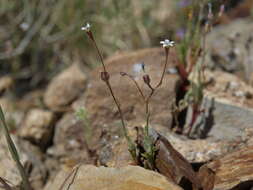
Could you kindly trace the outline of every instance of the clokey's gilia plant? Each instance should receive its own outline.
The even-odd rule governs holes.
[[[179,57],[178,65],[177,65],[182,83],[180,90],[181,95],[178,99],[174,108],[173,113],[174,120],[176,126],[172,126],[185,134],[190,138],[195,132],[193,129],[198,117],[202,117],[201,113],[206,111],[202,108],[203,96],[204,98],[205,78],[205,69],[207,66],[205,61],[206,51],[206,35],[211,31],[213,24],[217,22],[222,15],[224,11],[225,5],[225,0],[221,0],[220,2],[216,2],[216,6],[220,4],[220,7],[217,14],[213,13],[214,8],[212,5],[212,1],[208,0],[193,0],[186,3],[186,1],[182,1],[184,6],[180,12],[181,16],[184,21],[182,26],[180,26],[180,35],[178,35],[181,39],[178,44],[177,48],[177,52]],[[188,112],[189,116],[189,122],[186,123],[185,118],[185,113],[189,108],[192,112]],[[179,122],[181,119],[181,123]]]
[[[144,103],[146,116],[146,122],[143,135],[143,143],[134,142],[130,137],[124,120],[124,116],[120,104],[115,96],[114,92],[110,83],[110,75],[108,72],[104,63],[102,55],[98,47],[92,32],[91,29],[91,25],[88,23],[80,29],[84,30],[92,42],[99,56],[102,66],[103,70],[101,73],[101,80],[104,81],[109,90],[111,95],[118,110],[120,117],[124,135],[128,143],[128,149],[130,153],[136,164],[144,166],[146,168],[155,169],[155,160],[156,152],[155,143],[150,134],[149,127],[150,113],[149,106],[151,98],[155,92],[162,84],[165,74],[168,63],[168,57],[170,48],[174,46],[174,42],[167,39],[160,42],[165,51],[166,58],[164,66],[162,72],[161,77],[157,84],[153,86],[151,84],[151,77],[147,74],[143,74],[143,80],[150,90],[150,92],[146,98],[143,92],[136,80],[129,74],[124,72],[120,72],[121,76],[128,77],[132,81],[133,81]]]
[[[134,143],[130,137],[129,136],[124,119],[120,104],[119,103],[115,96],[112,88],[110,82],[110,76],[106,69],[103,59],[103,57],[98,47],[92,32],[91,30],[91,26],[88,22],[84,27],[81,28],[81,30],[84,30],[92,42],[95,47],[96,50],[100,59],[100,61],[102,65],[103,70],[100,74],[102,82],[103,81],[104,81],[109,90],[112,97],[116,105],[119,112],[120,117],[122,126],[123,128],[123,133],[128,143],[128,145],[129,151],[132,156],[135,159],[137,157],[136,152],[136,147]]]

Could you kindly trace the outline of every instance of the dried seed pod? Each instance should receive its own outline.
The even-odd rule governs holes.
[[[106,82],[109,81],[110,76],[108,72],[104,71],[102,72],[101,73],[101,79]]]
[[[145,74],[143,77],[144,82],[149,85],[151,80],[148,74]]]

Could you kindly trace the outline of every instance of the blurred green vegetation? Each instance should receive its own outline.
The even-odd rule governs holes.
[[[154,1],[138,0],[140,1],[128,0],[106,0],[102,1],[98,0],[35,0],[31,1],[27,0],[12,1],[8,0],[2,0],[0,3],[0,15],[1,19],[0,38],[1,42],[0,47],[0,76],[9,73],[18,81],[30,87],[37,87],[46,82],[57,72],[66,66],[76,61],[81,61],[91,67],[96,66],[96,56],[90,47],[91,45],[85,35],[80,29],[87,21],[92,24],[96,39],[105,56],[110,55],[116,51],[125,50],[130,50],[159,44],[158,38],[166,33],[170,24],[167,19],[172,9],[169,1],[160,0]]]
[[[154,1],[140,0],[70,0],[21,0],[17,1],[9,0],[0,0],[0,41],[0,76],[8,74],[13,77],[20,92],[25,92],[29,90],[43,86],[57,73],[68,65],[74,62],[80,62],[89,67],[95,67],[97,64],[97,56],[91,47],[92,45],[80,28],[87,22],[91,23],[96,39],[105,57],[106,57],[118,51],[132,50],[147,47],[158,46],[161,39],[167,38],[171,38],[176,31],[187,27],[188,4],[194,2],[196,3],[209,0],[158,0]],[[220,0],[210,0],[210,2],[215,2]]]

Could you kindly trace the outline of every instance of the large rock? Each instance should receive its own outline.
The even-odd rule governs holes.
[[[45,110],[37,109],[33,109],[28,112],[26,117],[19,131],[19,136],[20,136],[31,141],[31,142],[36,144],[40,146],[40,147],[44,149],[52,140],[54,128],[53,124],[54,124],[55,117],[53,113],[53,112]]]
[[[63,162],[67,162],[71,161],[77,164],[81,161],[85,162],[84,161],[88,162],[90,160],[86,144],[89,140],[89,139],[84,138],[86,137],[85,133],[87,132],[85,129],[85,125],[82,121],[78,120],[74,114],[72,113],[66,113],[57,123],[55,127],[55,132],[53,140],[53,146],[48,149],[47,152],[50,155],[60,159]]]
[[[63,184],[63,189],[76,190],[82,190],[86,189],[93,190],[130,190],[138,190],[142,189],[149,190],[182,190],[181,188],[172,182],[168,181],[165,177],[155,172],[148,170],[135,166],[129,166],[121,168],[114,168],[98,167],[90,165],[81,165],[75,169],[71,176],[66,181],[64,186]],[[59,189],[72,170],[66,168],[61,170],[53,181],[45,186],[45,190],[52,190]]]
[[[217,141],[233,141],[244,138],[248,129],[253,129],[252,122],[253,124],[253,88],[236,76],[231,74],[220,71],[216,71],[212,72],[206,71],[206,78],[210,78],[212,82],[205,90],[205,97],[204,103],[206,107],[210,107],[211,99],[214,99],[213,107],[211,112],[209,116],[213,119],[206,127],[206,133],[205,137],[211,138]]]
[[[145,63],[145,70],[150,76],[152,85],[157,84],[160,79],[165,61],[165,51],[161,48],[155,48],[153,49],[148,49],[117,55],[110,58],[106,61],[106,65],[107,69],[110,74],[110,80],[112,88],[122,108],[122,112],[124,113],[125,120],[128,121],[129,125],[141,125],[145,123],[145,105],[138,91],[133,82],[126,77],[121,77],[120,72],[125,72],[135,77],[136,80],[142,90],[144,95],[147,96],[151,91],[143,81],[142,77],[144,74],[141,68],[141,64]],[[88,112],[91,117],[90,119],[93,123],[93,125],[100,126],[107,125],[112,126],[119,125],[119,114],[107,87],[103,81],[101,81],[100,76],[101,66],[92,72],[91,76],[91,80],[86,93],[85,105]],[[160,124],[165,127],[169,128],[172,122],[171,107],[172,103],[175,98],[179,77],[175,75],[166,74],[162,86],[157,91],[151,99],[150,104],[150,109],[151,115],[150,119],[151,123]],[[171,67],[175,57],[175,53],[171,52],[169,56],[169,61],[168,68]]]
[[[235,151],[220,158],[204,166],[200,169],[200,173],[202,174],[204,178],[210,178],[210,175],[205,175],[209,173],[205,172],[210,169],[215,176],[214,188],[212,189],[216,190],[245,189],[251,189],[252,187],[253,175],[253,151],[252,153],[253,146],[248,146],[250,147],[244,147],[237,151]]]
[[[9,76],[3,76],[5,77],[0,77],[0,95],[5,91],[9,89],[13,86],[14,82],[13,78],[12,78]]]
[[[100,151],[97,152],[98,160],[101,165],[103,165],[111,167],[123,167],[129,165],[135,164],[133,159],[128,150],[129,149],[127,141],[123,135],[122,135],[116,127],[114,130],[108,130],[103,132],[104,134],[101,139],[100,142]],[[128,127],[128,130],[130,138],[134,141],[136,138],[137,140],[137,134],[135,129],[131,127]]]
[[[242,78],[251,82],[252,84],[253,78],[253,63],[252,56],[253,50],[252,46],[253,44],[252,37],[253,23],[251,19],[239,19],[226,25],[222,25],[215,27],[211,33],[207,35],[206,43],[208,52],[208,55],[206,60],[212,68],[220,68],[225,71],[238,73]]]
[[[205,95],[208,97],[212,98],[238,106],[250,109],[251,108],[253,108],[253,88],[244,81],[237,76],[236,76],[232,74],[220,71],[207,71],[205,72],[206,78],[210,83],[205,89]]]
[[[21,163],[25,166],[26,170],[29,169],[29,174],[32,185],[36,190],[41,190],[44,185],[47,173],[46,169],[42,162],[43,157],[42,154],[38,148],[34,146],[29,143],[17,138],[16,137],[12,135],[12,138],[15,144],[20,157]],[[15,162],[13,160],[9,151],[6,141],[5,137],[1,134],[0,145],[0,177],[1,177],[9,181],[13,186],[20,185],[21,181],[21,178]]]
[[[15,100],[10,98],[5,97],[1,97],[3,98],[0,98],[0,104],[5,115],[5,118],[11,132],[14,133],[15,133],[16,129],[20,126],[23,120],[25,111],[24,109],[20,108]]]
[[[253,111],[252,106],[253,100],[252,96],[253,92],[253,88],[236,76],[222,71],[205,71],[206,80],[211,82],[205,89],[204,92],[205,96],[203,106],[206,112],[205,114],[201,114],[197,121],[196,125],[193,126],[192,135],[195,139],[189,139],[183,136],[179,136],[175,134],[167,133],[163,133],[177,150],[190,162],[207,162],[227,153],[236,149],[241,145],[246,145],[250,143],[250,140],[253,136]]]
[[[50,109],[58,111],[64,110],[66,107],[68,105],[77,98],[79,94],[83,91],[86,85],[86,81],[87,79],[86,75],[82,72],[80,68],[77,64],[74,64],[68,68],[54,78],[48,86],[44,96],[44,101],[45,103]]]
[[[172,132],[161,132],[178,152],[182,154],[184,158],[188,160],[191,163],[204,163],[214,159],[231,151],[238,148],[243,144],[244,145],[249,144],[251,139],[253,135],[251,131],[248,131],[247,135],[245,134],[243,138],[239,138],[232,140],[217,140],[211,137],[204,139],[190,139],[185,136],[179,135]],[[112,167],[120,167],[128,165],[134,162],[128,150],[127,142],[124,138],[120,138],[116,140],[109,139],[111,140],[105,145],[103,147],[98,153],[99,157],[103,164]],[[130,130],[131,133],[135,131]]]
[[[15,163],[12,159],[11,155],[10,155],[8,147],[6,143],[5,138],[2,134],[1,136],[0,151],[0,176],[5,179],[11,182],[15,185],[19,185],[21,181],[21,178],[19,173],[16,167]],[[25,153],[21,153],[20,156],[21,162],[23,163],[27,162],[28,158],[26,154]]]

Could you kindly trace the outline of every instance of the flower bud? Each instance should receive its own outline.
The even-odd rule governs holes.
[[[149,85],[151,80],[150,79],[149,75],[147,74],[146,73],[143,77],[144,82]]]
[[[106,82],[109,81],[110,76],[108,72],[103,71],[102,73],[101,71],[101,79]]]

